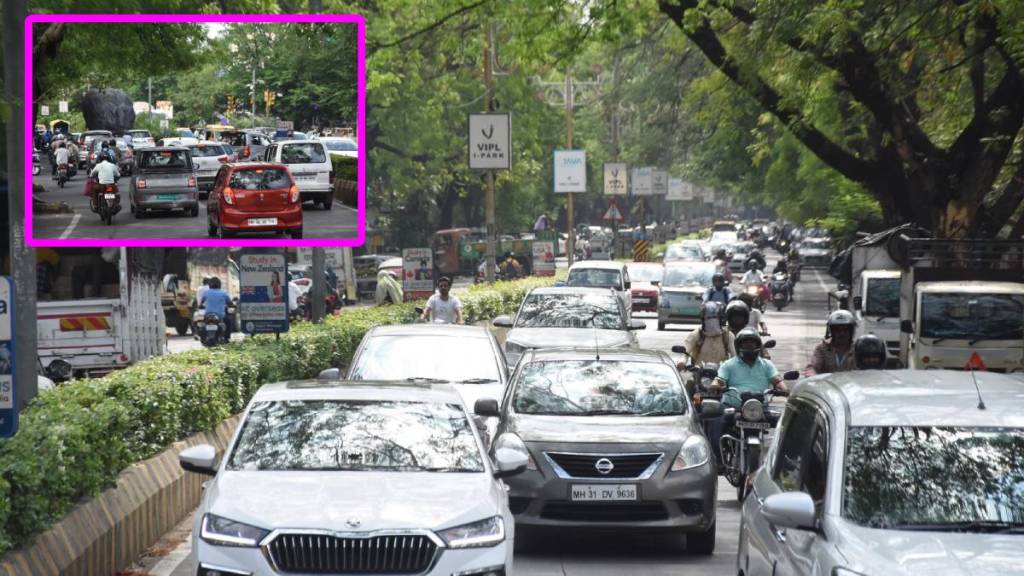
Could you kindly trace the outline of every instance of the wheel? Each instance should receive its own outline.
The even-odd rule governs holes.
[[[665,329],[666,324],[665,322],[661,322],[659,321],[657,325],[657,330],[660,331],[664,331]]]
[[[185,336],[188,332],[190,324],[187,318],[179,318],[175,326],[176,333],[180,336]]]
[[[105,206],[101,208],[101,218],[104,223],[110,226],[112,218],[110,209]]]
[[[320,203],[324,210],[331,210],[333,205],[333,196],[328,195],[324,201],[323,199]]]
[[[142,219],[146,217],[146,215],[145,211],[132,205],[132,211],[134,214],[136,219]]]
[[[213,222],[208,220],[208,236],[213,238],[217,237],[217,227]]]
[[[222,239],[227,239],[232,237],[233,233],[230,232],[222,225],[218,227],[218,237]]]
[[[776,306],[777,310],[777,311],[781,312],[784,308],[784,305],[780,305],[782,304]]]
[[[686,533],[686,548],[688,553],[707,556],[713,554],[716,541],[716,523],[714,520],[710,527],[706,530],[702,532],[692,532]]]
[[[303,236],[302,229],[301,228],[290,231],[290,235],[292,239],[301,239]]]
[[[189,210],[189,215],[192,217],[198,217],[199,213],[198,207],[196,207]]]

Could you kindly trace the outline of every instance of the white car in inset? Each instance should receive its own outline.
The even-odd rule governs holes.
[[[495,464],[491,464],[480,436],[457,391],[449,385],[363,381],[314,380],[263,385],[250,402],[225,457],[218,464],[214,447],[200,444],[180,452],[180,465],[187,471],[212,475],[194,517],[191,556],[194,574],[375,574],[478,575],[511,573],[514,525],[501,479],[524,471],[530,458],[522,441],[516,436],[499,436],[494,443]]]

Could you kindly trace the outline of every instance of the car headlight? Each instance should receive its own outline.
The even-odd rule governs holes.
[[[260,541],[268,535],[270,531],[208,513],[204,515],[201,528],[201,538],[210,544],[226,546],[251,547],[257,547]]]
[[[494,516],[483,520],[439,531],[438,535],[446,542],[449,547],[454,549],[495,546],[505,540],[504,523],[501,516]]]
[[[754,399],[750,399],[743,403],[741,410],[741,415],[744,420],[756,422],[764,419],[764,405],[759,401]]]
[[[701,466],[707,463],[710,457],[710,452],[708,442],[701,436],[695,435],[689,437],[683,444],[672,465],[671,471],[678,471],[685,470]]]

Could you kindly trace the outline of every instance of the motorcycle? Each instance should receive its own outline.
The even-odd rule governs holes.
[[[33,163],[32,172],[33,176],[39,175],[42,171],[40,155],[38,151],[33,151]]]
[[[754,298],[754,306],[762,312],[765,312],[765,291],[767,287],[766,285],[759,283],[753,283],[744,285],[744,292]]]
[[[96,182],[93,193],[94,199],[92,209],[100,215],[102,221],[108,225],[112,225],[113,217],[121,210],[119,190],[116,184],[100,184]]]
[[[747,492],[749,479],[761,464],[762,447],[767,445],[769,433],[777,424],[781,415],[781,408],[772,407],[770,401],[771,397],[787,395],[770,388],[762,392],[742,392],[741,397],[741,409],[726,408],[724,412],[728,424],[731,420],[731,425],[719,439],[719,448],[721,456],[720,469],[728,481],[736,488],[737,500],[742,501]],[[787,372],[786,379],[796,379]]]
[[[57,182],[59,188],[63,188],[65,183],[69,180],[69,170],[67,164],[62,164],[58,165],[57,172]]]
[[[202,310],[197,310],[195,318],[195,333],[204,347],[212,347],[228,341],[227,330],[227,326],[225,322],[221,317],[214,313],[207,313]]]
[[[792,298],[792,288],[788,274],[780,271],[773,274],[770,286],[771,297],[772,303],[778,311],[782,311]]]

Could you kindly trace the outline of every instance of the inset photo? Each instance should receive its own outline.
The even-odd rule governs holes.
[[[309,245],[358,246],[364,242],[365,184],[365,37],[362,16],[349,15],[33,15],[26,20],[26,119],[26,136],[32,153],[31,178],[26,178],[26,213],[29,244],[37,246],[264,246]]]

